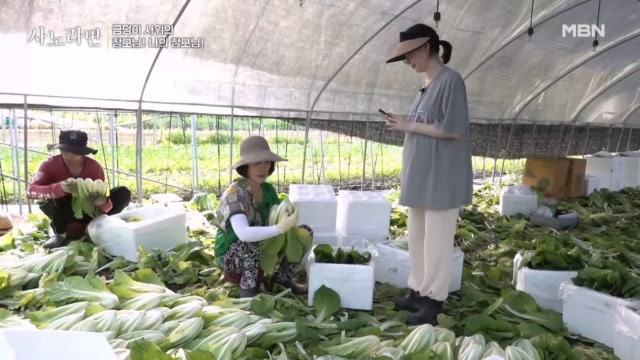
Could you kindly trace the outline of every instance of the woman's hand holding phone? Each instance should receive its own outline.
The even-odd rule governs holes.
[[[391,113],[380,111],[382,114],[383,112],[386,124],[385,125],[387,129],[395,131],[400,131],[407,132],[411,130],[413,124],[407,121],[404,117],[395,115]]]

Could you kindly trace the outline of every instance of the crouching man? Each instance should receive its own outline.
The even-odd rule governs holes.
[[[97,154],[97,150],[87,147],[88,136],[85,132],[76,130],[64,130],[59,134],[59,143],[47,145],[49,150],[60,149],[60,154],[51,156],[42,162],[34,179],[29,185],[28,194],[29,199],[39,199],[44,200],[39,207],[47,217],[51,219],[52,226],[55,235],[45,242],[43,247],[50,249],[66,245],[68,241],[77,240],[84,236],[87,226],[93,218],[85,213],[82,219],[77,219],[72,208],[72,193],[76,193],[78,186],[75,179],[105,180],[105,172],[100,163],[86,155]],[[125,187],[116,187],[111,189],[109,197],[99,193],[89,194],[89,200],[104,214],[111,215],[119,213],[127,207],[131,199],[131,191]]]

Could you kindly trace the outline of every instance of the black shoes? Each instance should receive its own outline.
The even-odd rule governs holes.
[[[269,282],[265,284],[265,288],[273,293],[274,291],[275,284],[278,284],[282,286],[287,289],[291,289],[291,292],[295,295],[303,295],[307,294],[308,290],[307,286],[299,284],[292,280],[291,279],[287,281],[281,282],[276,281],[272,278]]]
[[[397,296],[392,299],[395,305],[395,310],[398,311],[407,310],[405,311],[415,312],[419,310],[419,306],[418,302],[419,298],[419,294],[414,290],[410,290],[409,295],[405,296]]]
[[[308,293],[308,289],[305,285],[301,285],[292,280],[281,282],[275,281],[272,277],[269,281],[264,283],[264,289],[270,292],[275,292],[275,284],[278,284],[288,289],[291,289],[291,292],[296,295],[304,295]],[[257,296],[260,292],[260,286],[251,289],[247,289],[240,287],[238,288],[240,298],[249,298]]]
[[[255,288],[251,289],[245,289],[241,287],[240,286],[238,290],[239,292],[239,298],[252,298],[258,295],[259,293],[259,289]]]
[[[443,312],[443,301],[437,301],[432,299],[428,297],[420,297],[417,302],[419,309],[408,317],[407,322],[408,325],[422,325],[424,324],[437,325],[437,316]]]
[[[54,235],[43,244],[43,248],[48,249],[58,248],[63,246],[66,245],[67,241],[66,237],[63,235]]]

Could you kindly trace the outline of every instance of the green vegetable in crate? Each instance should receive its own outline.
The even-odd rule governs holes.
[[[133,217],[125,218],[124,221],[129,223],[134,222],[138,222],[144,220],[139,216],[131,216]]]
[[[279,235],[262,242],[261,262],[261,267],[266,275],[272,275],[278,267],[281,260],[285,257],[291,262],[300,262],[311,246],[311,235],[306,229],[302,229],[297,226],[293,227]],[[288,200],[284,198],[280,204],[271,208],[269,215],[268,224],[271,226],[276,226],[280,223],[282,219],[293,214],[297,211],[297,205],[295,206]]]
[[[371,260],[371,255],[369,252],[365,251],[361,253],[353,248],[349,251],[345,251],[343,248],[339,248],[334,252],[332,245],[322,244],[315,247],[313,251],[315,258],[315,262],[320,263],[346,264],[355,265],[363,265],[368,264]]]
[[[82,179],[76,179],[77,192],[72,193],[72,207],[75,218],[80,219],[87,215],[95,217],[102,213],[98,210],[95,203],[101,199],[106,200],[109,191],[108,184],[102,180]]]
[[[589,266],[579,271],[576,277],[572,279],[573,283],[577,286],[584,287],[620,298],[636,298],[640,297],[640,277],[631,271],[618,261],[612,259],[608,259],[600,266]]]

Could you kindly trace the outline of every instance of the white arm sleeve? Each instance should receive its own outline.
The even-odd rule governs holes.
[[[245,214],[236,214],[230,217],[230,223],[235,233],[242,242],[255,242],[265,240],[280,234],[280,232],[276,226],[250,226],[247,218]]]

